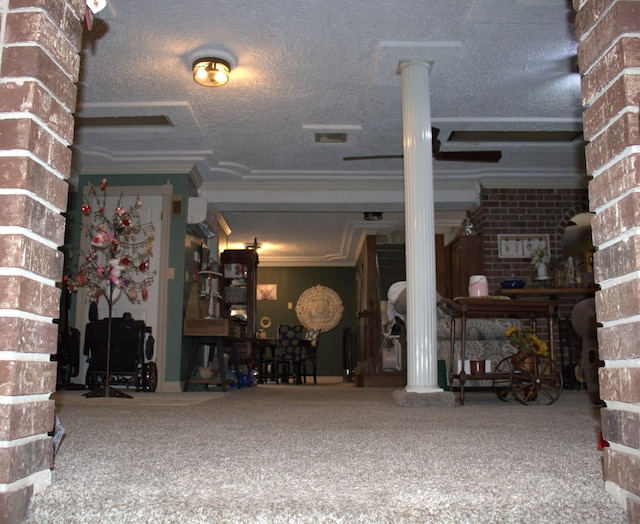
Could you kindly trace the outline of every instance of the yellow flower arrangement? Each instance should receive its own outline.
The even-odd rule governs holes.
[[[535,332],[530,329],[525,329],[521,330],[518,326],[513,326],[505,331],[505,336],[511,345],[524,352],[533,352],[540,355],[548,356],[549,354],[548,348],[546,343],[536,336]]]

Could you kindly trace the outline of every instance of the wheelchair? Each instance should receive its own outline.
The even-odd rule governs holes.
[[[158,375],[156,363],[152,361],[154,354],[154,341],[150,328],[145,325],[144,321],[136,320],[127,315],[120,318],[111,318],[110,353],[108,371],[109,377],[107,377],[107,360],[109,337],[109,319],[93,320],[87,324],[85,329],[84,354],[89,365],[86,376],[86,385],[91,391],[103,386],[112,386],[117,385],[129,387],[135,387],[135,391],[156,392]]]

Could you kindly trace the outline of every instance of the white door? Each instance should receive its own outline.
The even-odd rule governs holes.
[[[107,194],[104,200],[104,215],[109,218],[113,216],[118,205],[128,210],[139,197],[142,204],[137,209],[141,222],[145,227],[147,241],[153,234],[153,245],[146,274],[154,279],[146,289],[147,299],[143,300],[142,293],[138,293],[137,299],[132,302],[124,291],[113,305],[113,317],[122,317],[124,313],[130,313],[134,319],[144,321],[147,327],[151,328],[155,343],[155,354],[153,359],[159,367],[159,388],[163,376],[160,372],[163,356],[164,321],[160,307],[164,302],[164,286],[161,285],[164,278],[162,259],[161,240],[163,236],[163,225],[162,221],[164,198],[162,194],[140,195],[141,188],[107,187]],[[85,326],[88,321],[89,307],[93,297],[89,297],[86,289],[79,286],[76,313],[76,324],[82,335],[81,343],[83,348]],[[98,301],[98,315],[100,319],[108,317],[108,302],[102,295]],[[80,248],[82,253],[88,253],[90,249],[90,237],[84,228],[81,234]],[[94,212],[96,205],[102,205],[103,197],[100,188],[95,189],[100,200],[99,204],[85,193],[85,199]],[[84,383],[88,366],[86,358],[82,358],[81,369],[76,381],[80,383]],[[145,234],[141,234],[132,241],[144,241]],[[144,278],[144,273],[139,273],[135,280],[139,281]],[[91,221],[83,216],[83,226]]]

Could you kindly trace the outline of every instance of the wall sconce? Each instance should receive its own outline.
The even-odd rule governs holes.
[[[381,212],[363,212],[364,220],[369,221],[378,221],[382,219],[383,217],[383,213]]]
[[[229,76],[231,69],[230,63],[225,59],[214,57],[205,57],[196,59],[193,63],[193,75],[194,81],[200,85],[207,87],[216,87],[224,85],[229,81]]]

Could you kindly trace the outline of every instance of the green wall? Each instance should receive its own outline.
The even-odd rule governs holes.
[[[295,309],[298,298],[306,289],[319,285],[323,285],[335,291],[341,298],[344,308],[341,322],[333,329],[320,335],[318,346],[318,375],[329,376],[343,376],[342,339],[343,328],[350,327],[353,334],[356,325],[355,286],[355,267],[285,267],[281,268],[271,267],[261,267],[259,264],[257,272],[257,284],[277,284],[277,301],[257,301],[257,326],[260,330],[259,320],[266,315],[273,323],[267,330],[267,338],[275,338],[278,324],[291,323],[299,324]],[[292,309],[287,308],[290,302]]]

